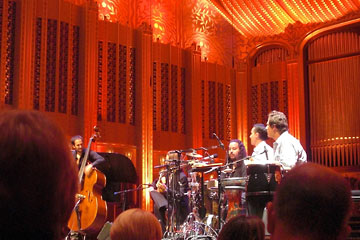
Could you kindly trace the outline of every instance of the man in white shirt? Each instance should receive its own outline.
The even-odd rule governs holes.
[[[272,196],[268,193],[263,193],[269,190],[269,183],[266,178],[265,174],[253,174],[249,176],[249,181],[251,181],[248,185],[249,191],[255,191],[252,193],[247,193],[247,201],[248,211],[249,215],[253,216],[254,215],[262,218],[264,210],[266,203],[272,200]],[[262,124],[255,124],[252,129],[250,137],[251,145],[255,146],[250,160],[246,162],[249,168],[253,167],[257,168],[259,164],[265,164],[273,162],[273,149],[264,141],[268,139],[266,127]],[[250,190],[254,184],[259,189],[253,190],[255,189]],[[250,165],[254,163],[256,165]]]
[[[262,124],[255,124],[252,129],[251,132],[250,138],[251,142],[251,145],[255,146],[255,147],[251,156],[253,162],[251,163],[255,163],[262,164],[269,163],[269,161],[273,161],[274,156],[273,153],[273,149],[264,141],[266,141],[268,137],[266,127]]]
[[[275,140],[273,145],[274,153],[274,161],[279,163],[283,166],[284,170],[289,170],[293,167],[298,163],[306,162],[307,158],[306,153],[298,140],[288,133],[288,122],[286,117],[284,113],[277,111],[273,111],[269,113],[267,125],[266,129],[269,137]]]

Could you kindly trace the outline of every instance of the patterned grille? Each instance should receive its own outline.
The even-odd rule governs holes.
[[[60,26],[60,49],[59,70],[59,84],[58,105],[58,111],[61,113],[66,113],[67,109],[67,90],[68,62],[68,55],[69,41],[68,43],[69,35],[69,24],[61,21]]]
[[[45,103],[45,110],[50,112],[54,112],[55,110],[55,95],[56,73],[56,66],[57,36],[57,20],[48,19],[47,32],[47,39],[46,62],[46,80]]]
[[[258,119],[258,86],[252,86],[251,89],[251,96],[252,118],[252,125],[259,122]]]
[[[33,96],[33,107],[35,110],[39,110],[40,106],[40,80],[41,60],[41,39],[42,25],[42,21],[41,17],[36,19],[35,34],[35,40],[34,65],[34,75]]]
[[[181,103],[180,107],[181,119],[180,125],[181,123],[180,129],[181,127],[181,132],[182,134],[186,134],[185,115],[185,68],[181,68]]]
[[[177,73],[178,67],[175,65],[171,65],[171,128],[172,132],[177,132],[178,128],[178,90],[177,83],[178,77]]]
[[[288,83],[287,81],[283,81],[283,97],[284,113],[287,117],[288,115]]]
[[[279,82],[277,81],[273,81],[275,82],[270,82],[271,96],[271,110],[279,110]]]
[[[232,123],[231,120],[231,89],[230,85],[226,85],[226,119],[226,134],[225,136],[227,140],[230,140],[232,135],[231,132]]]
[[[4,85],[5,93],[5,103],[8,104],[12,104],[13,102],[13,96],[14,74],[14,60],[15,38],[15,32],[16,10],[16,2],[12,1],[9,1],[8,10],[8,20],[6,40],[6,54],[5,77],[5,82],[4,80],[5,86]]]
[[[135,95],[135,73],[136,67],[135,63],[136,57],[135,59],[136,49],[134,48],[130,48],[130,76],[129,83],[130,87],[129,92],[129,122],[131,125],[135,125],[135,106],[136,102]]]
[[[219,137],[220,139],[224,139],[224,104],[223,83],[217,83],[217,87],[218,87],[217,91],[218,93],[218,97],[217,101],[218,103],[218,131]]]
[[[262,102],[261,108],[261,112],[262,122],[267,122],[267,118],[269,110],[267,109],[269,108],[268,105],[268,83],[265,83],[261,84],[261,104]]]
[[[215,82],[211,81],[208,82],[209,86],[208,98],[209,114],[209,138],[214,138],[213,133],[216,133],[216,110],[215,112],[216,106],[216,89]]]
[[[116,110],[115,112],[116,106],[116,44],[114,43],[108,43],[108,51],[107,64],[108,62],[107,71],[107,121],[111,122],[115,122],[116,116]]]
[[[157,99],[156,92],[157,94],[156,88],[157,84],[156,75],[156,62],[153,62],[153,72],[152,76],[153,86],[153,130],[156,131],[157,127],[156,120],[157,122],[157,115],[156,117],[157,110],[157,106],[156,101],[157,103]]]
[[[169,93],[168,64],[166,63],[161,63],[161,130],[164,131],[168,131],[169,129]]]
[[[100,41],[98,43],[98,75],[97,94],[97,120],[100,121],[102,120],[102,82],[103,60],[103,43],[104,42]]]
[[[202,103],[201,111],[202,127],[202,137],[205,138],[205,81],[203,80],[201,80],[201,105]]]
[[[80,31],[80,27],[78,26],[73,26],[73,44],[72,49],[73,47],[72,56],[72,73],[71,86],[72,90],[71,103],[71,114],[74,115],[78,115],[78,101],[79,95],[78,97],[79,85],[79,45],[80,37],[79,35]]]
[[[119,122],[122,123],[126,123],[126,78],[127,58],[127,47],[122,45],[119,45]]]

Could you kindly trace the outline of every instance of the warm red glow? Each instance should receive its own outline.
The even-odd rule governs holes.
[[[325,22],[338,18],[346,14],[360,9],[360,5],[358,1],[354,0],[331,0],[333,1],[321,0],[264,0],[253,1],[249,0],[209,0],[225,19],[237,29],[242,34],[248,36],[271,35],[280,33],[284,31],[288,24],[292,24],[298,21],[304,24],[310,23]]]
[[[100,19],[103,20],[107,20],[111,22],[115,22],[118,21],[118,17],[117,14],[118,14],[117,10],[117,6],[116,4],[117,0],[98,0],[99,16]]]

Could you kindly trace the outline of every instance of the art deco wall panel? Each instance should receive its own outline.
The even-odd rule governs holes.
[[[252,105],[251,107],[252,121],[251,125],[258,123],[266,124],[269,111],[274,110],[282,111],[288,116],[287,107],[287,84],[286,61],[287,51],[283,48],[275,48],[268,49],[260,53],[255,58],[255,62],[252,68],[251,85],[251,91]]]
[[[186,82],[186,68],[185,63],[186,61],[185,50],[165,44],[155,42],[152,49],[153,53],[152,75],[153,91],[153,119],[154,141],[154,148],[159,150],[172,149],[184,149],[187,145],[185,138],[186,131],[186,127],[185,121],[188,121],[185,116]]]
[[[100,21],[99,24],[98,41],[97,77],[97,117],[99,124],[103,130],[103,137],[101,141],[111,143],[108,149],[102,149],[106,151],[123,151],[120,145],[125,144],[132,146],[136,146],[135,131],[135,127],[136,120],[135,111],[136,105],[135,101],[136,77],[136,49],[134,39],[134,31],[127,27],[119,24]],[[116,149],[116,143],[122,143],[118,145],[120,149]]]
[[[201,130],[205,147],[206,146],[218,144],[217,143],[213,134],[214,133],[218,135],[226,143],[232,138],[236,137],[233,131],[233,125],[234,119],[233,114],[235,103],[231,100],[231,96],[235,94],[234,83],[234,77],[235,77],[233,69],[218,65],[206,62],[203,62],[201,66],[202,70],[201,93],[201,102],[196,104],[201,104],[201,115],[198,116],[202,123],[202,128]]]

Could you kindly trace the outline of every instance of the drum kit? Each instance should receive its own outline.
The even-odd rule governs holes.
[[[175,217],[178,206],[174,204],[168,207],[175,210],[169,218],[164,235],[164,239],[216,239],[218,234],[222,227],[231,217],[239,215],[247,215],[246,198],[260,196],[272,196],[278,183],[280,182],[282,177],[279,165],[274,163],[262,164],[247,164],[247,177],[230,177],[233,170],[229,168],[230,164],[215,163],[211,163],[211,157],[204,157],[192,149],[192,151],[184,150],[176,150],[179,160],[166,160],[170,163],[155,167],[166,167],[169,174],[168,179],[185,167],[189,175],[188,181],[189,189],[189,205],[191,210],[185,221],[180,224],[179,219]],[[211,179],[204,182],[204,175],[208,174],[213,172],[217,172],[217,179]],[[176,186],[172,186],[174,190],[170,191],[175,196],[168,196],[168,199],[172,197],[176,198],[176,192],[180,190]],[[244,161],[249,159],[249,157],[231,163],[231,165],[239,161]],[[169,201],[169,204],[177,202],[175,201]]]

